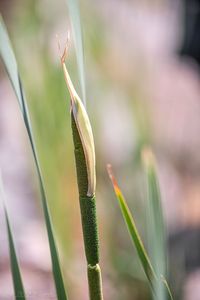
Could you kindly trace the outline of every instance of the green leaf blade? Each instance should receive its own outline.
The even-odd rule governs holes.
[[[152,266],[147,254],[140,236],[138,231],[134,220],[129,209],[125,199],[121,191],[113,174],[110,165],[108,165],[108,172],[112,182],[115,192],[117,198],[120,206],[123,217],[133,243],[134,244],[137,251],[138,256],[147,278],[150,285],[153,289],[153,283],[156,278],[155,273]]]
[[[15,92],[20,105],[20,109],[22,110],[21,91],[21,90],[18,73],[18,69],[15,57],[5,26],[1,14],[0,17],[0,43],[1,41],[0,48],[0,56],[1,56],[7,71],[8,75],[13,86],[13,88]]]
[[[127,227],[131,238],[135,246],[139,257],[143,267],[146,275],[151,285],[152,285],[152,279],[154,276],[155,275],[150,262],[147,255],[143,244],[136,227],[134,220],[132,216],[125,200],[121,193],[119,196],[118,194],[118,199],[123,216]]]
[[[145,149],[143,152],[143,158],[146,171],[147,182],[148,190],[148,232],[150,249],[152,258],[153,264],[157,272],[165,276],[166,274],[167,265],[166,242],[166,237],[164,221],[159,184],[156,172],[155,165],[155,160],[152,153],[150,149]]]
[[[54,280],[56,289],[57,299],[60,300],[67,300],[67,296],[64,283],[61,269],[59,259],[58,252],[55,241],[52,225],[51,219],[46,199],[45,192],[43,186],[42,179],[40,179],[40,187],[42,198],[43,209],[48,236],[52,265]]]
[[[156,273],[154,268],[148,255],[138,231],[133,217],[129,209],[126,201],[122,193],[114,176],[110,165],[107,166],[110,178],[112,182],[115,193],[118,200],[123,217],[131,238],[135,247],[137,251],[138,256],[147,278],[153,294],[154,299],[161,300],[160,295],[166,295],[166,299],[173,300],[172,294],[165,278],[159,274]],[[161,289],[162,293],[159,293]]]
[[[165,300],[168,296],[171,300],[172,295],[166,280],[163,278],[167,278],[167,264],[166,237],[166,233],[163,213],[161,197],[159,182],[156,170],[156,164],[155,159],[152,152],[149,148],[145,148],[142,153],[142,157],[146,172],[146,176],[148,193],[147,214],[148,233],[148,237],[149,251],[153,267],[157,276],[159,280],[154,282],[154,288],[160,300]]]
[[[27,132],[31,146],[40,185],[42,204],[46,227],[48,236],[52,265],[54,281],[58,300],[67,300],[67,295],[66,293],[60,265],[53,229],[52,223],[50,215],[47,201],[43,182],[42,175],[36,150],[29,117],[27,105],[23,90],[15,57],[7,31],[2,18],[0,15],[0,55],[7,71],[9,77],[12,85],[16,94],[17,98],[23,117],[24,122]]]
[[[6,222],[6,226],[8,238],[9,249],[10,257],[10,261],[12,276],[13,285],[14,289],[15,299],[19,299],[25,300],[26,298],[22,279],[20,269],[16,252],[15,247],[12,230],[11,227],[7,210],[5,203],[5,196],[1,174],[1,169],[0,172],[0,199],[2,200],[4,209],[5,218]]]
[[[13,236],[12,232],[8,215],[6,208],[5,206],[4,209],[6,220],[7,231],[9,244],[10,260],[11,265],[12,277],[15,295],[15,299],[20,299],[24,300],[26,299],[20,270],[17,256],[14,243]]]

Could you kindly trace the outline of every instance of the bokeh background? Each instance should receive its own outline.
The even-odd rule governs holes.
[[[200,77],[199,64],[200,48],[199,23],[200,1],[162,0],[103,0],[99,1],[81,0],[80,9],[84,46],[87,108],[92,123],[95,140],[97,163],[97,205],[100,239],[101,261],[105,299],[150,300],[148,287],[141,267],[125,228],[106,170],[106,164],[111,163],[135,218],[140,232],[146,244],[146,230],[148,225],[146,221],[146,186],[144,172],[140,160],[141,149],[147,144],[151,146],[156,156],[165,218],[167,229],[169,260],[169,273],[170,283],[176,299],[193,300],[200,300],[200,116]],[[69,299],[88,299],[86,268],[83,246],[70,124],[69,97],[62,73],[57,46],[56,33],[64,45],[70,24],[66,0],[0,0],[0,8],[11,37],[26,94],[47,194],[59,248]],[[29,299],[55,299],[49,252],[36,173],[29,143],[15,96],[2,64],[0,68],[0,159],[8,205],[27,294]],[[0,276],[1,280],[0,299],[13,299],[5,223],[1,205],[0,210]],[[80,87],[74,47],[72,42],[67,63],[76,88],[80,93]]]

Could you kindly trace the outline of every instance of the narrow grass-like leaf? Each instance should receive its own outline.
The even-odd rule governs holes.
[[[163,215],[159,185],[157,176],[155,168],[155,160],[152,153],[150,149],[146,148],[142,151],[142,156],[146,171],[147,176],[148,192],[148,201],[147,205],[148,209],[147,216],[149,248],[151,260],[157,276],[161,276],[166,277],[167,262],[166,247],[166,243],[164,222]],[[160,281],[155,281],[155,288],[160,299],[162,300],[166,299],[165,289],[163,283]]]
[[[79,0],[66,0],[67,2],[72,28],[73,37],[75,45],[76,54],[78,67],[80,84],[81,85],[81,89],[82,97],[84,105],[86,105],[86,96],[85,81],[84,62],[83,48],[82,35],[81,25],[79,7]]]
[[[8,35],[1,15],[0,16],[0,54],[5,65],[7,70],[8,75],[12,84],[18,100],[19,101],[20,109],[23,110],[23,105],[21,99],[21,89],[18,72],[18,69],[14,54],[11,45],[10,47],[10,43]]]
[[[44,188],[39,162],[36,151],[29,117],[28,110],[20,78],[16,61],[8,35],[4,24],[2,18],[0,18],[0,55],[2,59],[11,81],[18,100],[23,117],[25,125],[30,142],[33,154],[41,190],[41,194],[43,209],[48,236],[49,243],[51,256],[53,273],[56,290],[58,300],[63,300],[67,299],[59,261],[58,253],[55,242],[51,220]]]
[[[10,259],[12,275],[13,285],[14,287],[15,299],[19,299],[26,300],[23,284],[20,269],[16,252],[14,242],[13,236],[9,219],[8,214],[5,203],[5,196],[4,192],[2,179],[1,176],[1,172],[0,175],[0,197],[3,203],[7,229],[8,239],[9,245]]]
[[[6,220],[7,230],[9,243],[10,259],[11,264],[12,278],[14,287],[15,295],[15,299],[20,299],[24,300],[26,299],[23,285],[21,275],[17,257],[12,233],[8,215],[6,208],[4,207],[5,214]]]
[[[125,199],[123,195],[113,174],[112,169],[110,164],[107,167],[109,175],[113,185],[115,193],[117,197],[121,210],[124,220],[129,232],[131,238],[136,248],[138,256],[142,265],[153,293],[153,297],[157,300],[161,300],[160,295],[160,288],[166,298],[166,299],[173,300],[171,292],[167,282],[163,275],[157,274],[145,249],[143,243],[139,234],[133,217],[129,209]]]
[[[107,166],[108,172],[108,173],[112,182],[114,190],[118,200],[122,214],[128,230],[131,238],[135,246],[141,263],[148,280],[151,287],[153,288],[153,283],[155,279],[156,281],[156,276],[152,266],[145,249],[142,241],[139,234],[134,220],[129,209],[125,199],[122,193],[114,176],[110,165]]]
[[[172,292],[171,291],[167,281],[164,277],[161,276],[161,279],[165,287],[167,294],[168,298],[167,296],[167,299],[172,300],[173,300]]]

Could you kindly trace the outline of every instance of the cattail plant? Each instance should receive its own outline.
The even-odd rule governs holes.
[[[68,46],[67,44],[61,57],[61,62],[66,83],[70,94],[71,104],[71,123],[74,146],[74,152],[76,164],[76,168],[79,196],[82,224],[85,252],[87,263],[87,269],[89,289],[90,299],[93,300],[103,300],[102,285],[101,272],[99,264],[99,243],[96,212],[96,201],[95,197],[96,181],[95,154],[94,142],[92,130],[88,115],[84,106],[74,87],[69,75],[65,62],[67,54]]]

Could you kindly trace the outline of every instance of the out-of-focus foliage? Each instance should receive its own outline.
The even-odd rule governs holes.
[[[186,268],[190,271],[189,258],[185,263],[185,257],[190,257],[190,250],[184,249],[186,225],[193,227],[189,230],[189,242],[194,226],[197,233],[199,224],[198,205],[199,193],[199,153],[200,141],[198,137],[199,127],[199,79],[192,67],[180,62],[174,55],[183,26],[180,22],[181,9],[177,5],[181,1],[127,1],[99,1],[85,0],[80,2],[80,11],[83,32],[87,98],[87,108],[93,129],[96,149],[97,165],[97,209],[100,226],[101,261],[108,299],[150,299],[143,272],[136,258],[132,259],[132,248],[124,233],[124,228],[119,209],[113,198],[105,168],[106,164],[110,162],[118,172],[117,176],[128,199],[134,194],[134,201],[128,201],[128,206],[133,209],[138,229],[146,246],[147,237],[144,224],[146,200],[140,162],[140,152],[144,145],[151,144],[158,155],[158,162],[164,206],[167,217],[168,228],[175,231],[170,243],[177,242],[173,261],[174,268],[172,281],[178,292],[183,284]],[[57,46],[56,34],[60,36],[61,43],[65,43],[70,21],[66,1],[13,0],[1,2],[3,14],[9,27],[27,95],[33,127],[53,221],[63,252],[63,261],[69,263],[67,273],[71,286],[70,296],[75,299],[82,297],[86,284],[84,273],[81,236],[80,216],[77,198],[76,182],[69,116],[68,96],[62,74]],[[68,62],[69,70],[78,93],[81,94],[74,50],[70,50]],[[182,245],[180,250],[176,236],[176,226],[183,229]],[[177,272],[179,267],[182,271],[179,282]],[[77,289],[77,275],[81,280]],[[181,267],[176,265],[179,258]],[[39,195],[36,190],[35,199]]]
[[[57,46],[56,34],[58,33],[64,44],[66,39],[69,22],[65,3],[59,7],[54,1],[50,3],[35,1],[22,1],[22,5],[13,5],[9,25],[17,55],[30,109],[34,133],[50,208],[58,237],[63,249],[63,261],[69,260],[69,256],[73,260],[77,242],[80,237],[80,225],[78,204],[77,200],[76,183],[69,117],[70,106],[66,104],[65,98],[68,97],[60,65],[59,53]],[[137,137],[136,151],[133,157],[131,152],[124,162],[124,173],[131,160],[133,164],[126,172],[131,173],[134,167],[134,159],[138,162],[140,148],[149,138],[149,131],[141,104],[139,100],[142,89],[136,88],[137,84],[132,85],[123,75],[109,69],[109,59],[112,55],[112,46],[102,20],[95,8],[89,2],[81,6],[81,13],[83,17],[83,29],[85,45],[86,65],[87,106],[94,131],[97,156],[98,196],[97,206],[99,210],[100,231],[102,240],[101,245],[107,244],[103,249],[102,257],[108,257],[102,262],[106,272],[110,273],[114,285],[118,283],[117,273],[122,274],[121,285],[118,292],[119,298],[135,291],[134,286],[139,286],[139,297],[148,293],[141,280],[143,276],[137,260],[130,262],[130,257],[132,250],[126,252],[127,242],[120,235],[121,223],[117,229],[113,222],[106,221],[107,212],[111,212],[114,220],[118,215],[118,209],[109,200],[111,192],[105,176],[105,166],[110,157],[106,155],[107,148],[102,141],[101,133],[103,124],[107,117],[107,95],[115,90],[116,101],[124,107],[123,99],[118,98],[117,92],[120,88],[116,87],[121,84],[125,92],[125,102],[130,108],[130,116],[135,119],[134,130]],[[79,87],[74,52],[71,50],[68,62],[70,71],[77,87]],[[120,69],[120,60],[112,62]],[[141,205],[136,203],[137,210],[141,212]],[[137,170],[134,177],[141,173]],[[113,241],[108,237],[113,235]],[[136,132],[141,129],[141,134]],[[129,281],[133,281],[130,287]],[[117,230],[118,234],[114,234]]]
[[[42,175],[35,145],[34,138],[32,132],[32,128],[29,116],[26,99],[15,57],[12,48],[7,32],[6,27],[1,19],[0,28],[0,34],[1,42],[0,53],[1,57],[6,69],[18,101],[29,140],[33,156],[38,178],[40,189],[43,210],[44,216],[47,232],[52,264],[52,271],[54,278],[55,286],[58,300],[67,300],[62,274],[60,266],[59,257],[55,240],[52,223],[45,192]],[[16,298],[18,297],[18,293],[25,297],[19,269],[17,262],[13,240],[8,217],[7,212],[5,212],[6,214],[7,231],[8,231],[10,251],[13,279],[14,284],[15,288]]]

